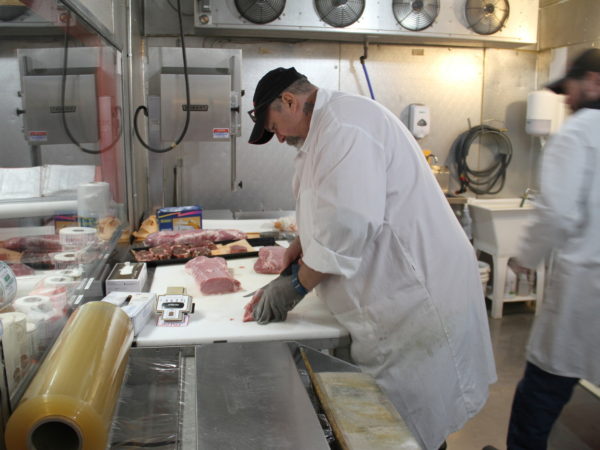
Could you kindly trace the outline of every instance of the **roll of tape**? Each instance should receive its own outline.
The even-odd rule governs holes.
[[[96,229],[89,227],[64,227],[59,232],[59,240],[64,249],[80,249],[96,241]]]
[[[50,341],[54,338],[62,324],[61,320],[64,316],[64,308],[59,312],[54,305],[51,297],[37,294],[38,295],[31,295],[19,298],[13,304],[14,308],[21,313],[25,314],[27,321],[36,325],[37,329],[36,333],[38,346],[43,349],[47,348]]]
[[[5,436],[7,448],[13,449],[39,448],[37,443],[42,442],[47,448],[78,448],[82,450],[106,448],[113,415],[125,373],[129,351],[133,338],[133,327],[128,317],[120,308],[106,302],[92,302],[84,305],[74,312],[21,399],[19,404],[6,425]]]
[[[15,297],[17,290],[17,281],[15,276],[13,272],[8,265],[4,262],[0,260],[0,307],[4,306],[11,302]]]
[[[41,287],[37,288],[30,293],[31,295],[47,297],[49,298],[54,311],[57,315],[64,315],[68,301],[68,296],[67,287],[63,286],[49,287],[50,286]]]
[[[55,268],[60,269],[67,269],[73,265],[77,265],[77,252],[62,252],[60,253],[56,253],[51,256],[53,260]]]
[[[83,273],[81,269],[77,268],[69,268],[65,269],[59,270],[55,272],[55,275],[59,276],[63,276],[72,278],[74,280],[81,278],[81,277]]]
[[[73,286],[77,284],[77,281],[70,277],[59,275],[50,276],[46,277],[42,280],[43,287],[63,287],[68,288]]]
[[[27,322],[26,327],[27,339],[30,358],[35,361],[39,360],[42,354],[42,346],[41,348],[42,340],[42,336],[40,336],[41,327],[38,327],[38,325],[32,322]]]
[[[26,314],[19,312],[8,312],[0,314],[0,319],[3,328],[2,341],[7,379],[9,391],[15,389],[23,377],[29,363],[29,357],[26,326],[27,320]]]
[[[49,296],[35,295],[31,295],[16,299],[13,305],[16,311],[25,314],[28,321],[37,324],[42,324],[44,327],[47,322],[52,320],[57,316],[51,300]]]
[[[99,220],[107,216],[108,214],[110,199],[110,185],[106,182],[91,182],[78,185],[77,193],[77,204],[79,221],[80,225],[93,227],[97,226]]]

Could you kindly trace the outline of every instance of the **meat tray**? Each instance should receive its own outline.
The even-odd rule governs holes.
[[[159,260],[146,261],[148,266],[157,266],[175,264],[182,264],[194,258],[192,256],[187,258],[174,258]],[[262,237],[258,238],[249,238],[245,240],[253,247],[271,246],[276,245],[274,237]],[[219,255],[217,256],[227,259],[238,259],[258,256],[258,250],[251,252],[244,252]],[[141,243],[138,244],[132,244],[130,251],[130,260],[133,262],[137,262],[134,251],[147,250],[151,248]],[[225,245],[236,241],[230,240],[221,241],[215,242],[215,244],[221,244]],[[205,255],[209,257],[213,257],[213,255]]]

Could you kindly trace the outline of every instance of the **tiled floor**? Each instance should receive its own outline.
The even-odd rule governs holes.
[[[496,361],[498,380],[491,388],[489,398],[483,410],[475,417],[469,421],[463,429],[448,438],[448,450],[480,450],[486,445],[492,445],[500,449],[506,449],[505,441],[512,399],[516,385],[521,378],[525,363],[525,347],[534,317],[532,309],[524,303],[509,303],[504,305],[504,314],[502,319],[490,319],[490,328]],[[572,398],[563,411],[550,437],[548,450],[600,450],[600,399],[585,389],[578,385]]]

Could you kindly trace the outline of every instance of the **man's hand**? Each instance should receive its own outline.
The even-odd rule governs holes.
[[[297,277],[298,266],[295,264],[292,270],[292,275],[281,275],[271,282],[255,295],[261,295],[260,299],[253,310],[253,319],[260,324],[266,324],[273,321],[284,321],[287,317],[287,313],[295,307],[305,295],[306,293],[302,286],[295,286],[295,283],[299,284]]]
[[[513,271],[517,275],[521,273],[529,274],[530,270],[530,269],[521,265],[519,261],[515,258],[511,257],[508,262],[508,265]]]

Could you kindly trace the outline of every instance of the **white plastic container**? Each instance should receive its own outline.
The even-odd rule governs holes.
[[[482,285],[484,296],[486,295],[487,287],[488,281],[489,283],[490,266],[489,264],[482,261],[478,261],[480,277]]]

